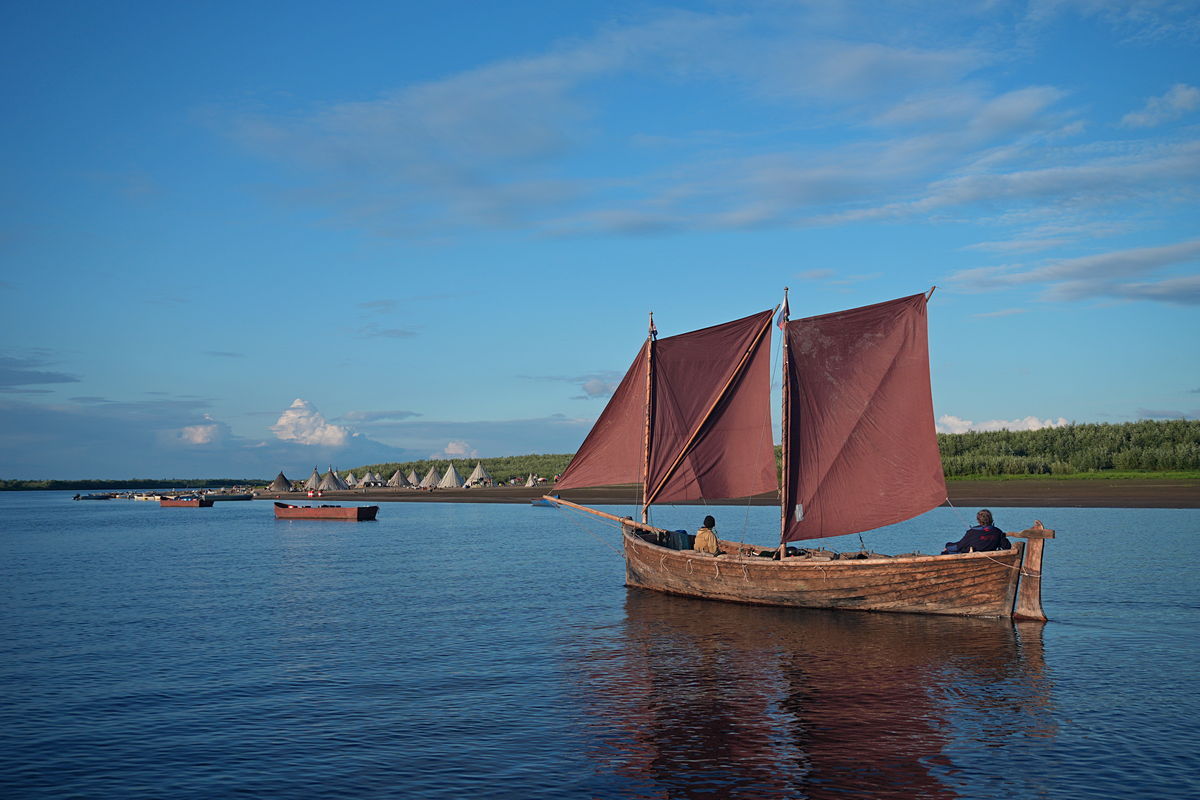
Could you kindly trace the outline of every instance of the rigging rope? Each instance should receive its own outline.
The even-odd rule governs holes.
[[[583,525],[579,518],[574,515],[568,515],[568,518],[581,530],[604,544],[615,552],[624,559],[624,552],[617,548],[607,539],[601,537],[588,528],[588,526]],[[621,526],[614,522],[597,517],[592,520],[603,526],[611,527],[620,531]],[[555,506],[560,514],[575,510],[562,506]]]

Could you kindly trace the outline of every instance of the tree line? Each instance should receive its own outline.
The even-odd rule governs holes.
[[[1110,472],[1200,471],[1200,420],[1172,420],[1109,424],[1079,424],[1033,431],[995,431],[937,435],[944,471],[947,477],[1092,474]],[[231,479],[167,480],[143,479],[123,480],[0,480],[0,491],[49,489],[70,490],[185,488],[215,488],[232,486],[266,484],[268,480]],[[513,478],[523,481],[529,474],[551,479],[565,470],[573,454],[534,454],[453,461],[465,479],[480,461],[496,481],[504,483]],[[444,474],[451,460],[424,460],[367,465],[351,470],[357,475],[368,469],[388,478],[397,470],[406,475],[412,470],[422,479],[432,466],[440,474]]]
[[[937,435],[945,475],[949,477],[1086,474],[1108,471],[1133,472],[1200,471],[1200,420],[1174,420],[1108,424],[1078,424],[1032,431],[997,431]],[[461,472],[465,478],[478,460],[499,483],[533,474],[549,479],[565,470],[573,454],[541,454],[467,460]],[[406,476],[411,468],[421,479],[432,465],[443,475],[450,462],[425,460],[363,467],[381,473],[386,479],[398,468]]]
[[[1079,424],[1033,431],[995,431],[937,435],[946,477],[1021,475],[1064,475],[1110,471],[1191,471],[1200,469],[1200,420],[1171,420],[1167,421],[1143,421],[1119,424]]]

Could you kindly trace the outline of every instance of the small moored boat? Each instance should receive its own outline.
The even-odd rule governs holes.
[[[212,507],[213,503],[212,499],[202,496],[183,495],[185,496],[167,497],[160,498],[160,507]]]
[[[375,521],[379,506],[356,506],[346,507],[330,505],[312,506],[300,506],[278,502],[274,502],[274,511],[276,519],[302,519],[356,521]]]

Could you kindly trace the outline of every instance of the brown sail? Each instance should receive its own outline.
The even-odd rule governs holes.
[[[645,405],[648,355],[650,342],[646,342],[586,438],[555,485],[556,490],[585,487],[639,483],[643,478],[644,451]]]
[[[785,476],[783,506],[787,518],[782,540],[791,541],[861,532],[910,519],[943,503],[946,493],[933,416],[927,348],[926,295],[921,294],[838,313],[791,321],[786,326],[788,353],[788,430],[789,474]]]
[[[601,416],[555,487],[559,490],[589,486],[641,482],[645,476],[646,502],[676,502],[685,500],[737,498],[777,489],[769,408],[770,374],[769,333],[772,310],[738,320],[645,344]],[[645,455],[646,397],[651,398],[649,469]],[[653,386],[647,393],[648,359],[653,359]]]

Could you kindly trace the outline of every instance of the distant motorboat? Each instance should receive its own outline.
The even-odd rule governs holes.
[[[205,496],[215,501],[248,501],[253,499],[253,494],[249,493],[212,493]]]
[[[283,503],[275,502],[274,507],[275,518],[280,519],[339,520],[344,521],[375,521],[379,506],[357,506],[347,507],[327,505],[317,506],[300,506]]]
[[[113,499],[115,495],[111,493],[96,493],[94,494],[82,495],[76,494],[73,499],[76,500],[108,500]]]

